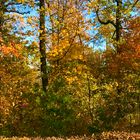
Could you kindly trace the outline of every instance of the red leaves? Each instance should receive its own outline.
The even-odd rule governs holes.
[[[119,46],[120,53],[114,53],[112,49],[105,52],[104,56],[106,60],[109,73],[117,74],[121,69],[121,71],[128,70],[134,70],[134,71],[139,69],[140,67],[140,34],[140,27],[139,18],[136,18],[130,21],[128,27],[129,25],[129,32],[124,33],[123,36],[123,38],[126,40],[121,44]]]
[[[26,103],[24,103],[19,106],[22,108],[27,108],[28,106],[28,104]]]

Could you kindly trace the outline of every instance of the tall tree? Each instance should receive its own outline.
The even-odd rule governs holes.
[[[41,69],[42,83],[42,87],[44,92],[48,91],[47,90],[48,81],[47,72],[46,56],[46,48],[45,41],[46,43],[45,37],[45,33],[46,35],[45,30],[45,0],[40,0],[40,11],[39,9],[40,15],[40,33],[39,37],[40,43],[39,41],[40,54],[40,58],[41,66],[40,64]]]
[[[111,0],[111,1],[98,1],[91,0],[89,7],[94,9],[96,14],[96,19],[95,21],[98,26],[99,32],[101,36],[109,41],[107,45],[108,50],[105,50],[102,61],[103,61],[103,66],[100,71],[100,75],[103,75],[104,77],[102,80],[102,84],[99,86],[102,87],[103,85],[103,92],[101,92],[101,96],[104,102],[105,101],[106,103],[105,108],[99,107],[98,113],[100,120],[104,121],[103,125],[108,129],[108,127],[113,127],[113,125],[125,116],[130,113],[134,111],[133,107],[134,101],[135,99],[131,96],[137,96],[137,92],[132,89],[128,88],[131,84],[132,87],[137,87],[136,83],[134,85],[128,80],[130,75],[136,74],[136,72],[132,72],[132,66],[128,66],[128,62],[130,63],[130,60],[127,62],[129,55],[133,52],[130,48],[134,48],[132,47],[136,45],[131,46],[130,45],[128,50],[128,40],[126,40],[127,36],[124,36],[124,32],[127,34],[129,39],[132,37],[128,34],[130,28],[129,28],[127,23],[130,21],[132,12],[134,7],[137,5],[138,1]],[[131,56],[131,60],[133,60],[132,65],[134,61],[134,60]],[[108,109],[112,107],[112,110]],[[112,123],[106,123],[108,122],[106,121],[110,122]],[[135,61],[136,65],[137,61]],[[136,71],[137,67],[135,67]],[[100,80],[99,78],[98,81]],[[129,108],[128,106],[129,103]]]

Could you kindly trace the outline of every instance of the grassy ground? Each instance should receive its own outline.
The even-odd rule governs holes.
[[[133,133],[129,134],[131,133],[121,132],[104,132],[100,135],[96,135],[95,137],[94,133],[91,137],[83,136],[81,137],[77,136],[73,136],[68,138],[68,137],[63,138],[57,137],[48,137],[44,138],[38,137],[33,138],[32,136],[32,138],[26,137],[14,137],[10,138],[2,137],[1,135],[0,140],[140,140],[140,133]]]

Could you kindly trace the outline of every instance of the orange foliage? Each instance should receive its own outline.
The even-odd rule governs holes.
[[[136,18],[132,20],[128,23],[129,31],[130,32],[125,32],[123,35],[124,40],[125,38],[125,42],[120,45],[120,52],[118,53],[113,53],[112,50],[107,50],[105,56],[108,62],[108,69],[110,73],[117,74],[121,69],[126,70],[130,69],[135,71],[136,70],[140,69],[140,63],[139,65],[140,59],[140,23],[138,22],[140,19],[140,18]]]
[[[22,48],[21,44],[16,44],[13,42],[9,43],[8,45],[2,44],[0,48],[0,51],[2,55],[6,56],[11,55],[19,58],[20,56],[21,58],[21,54]]]
[[[122,51],[120,55],[120,58],[124,60],[123,61],[129,64],[131,63],[130,67],[135,68],[133,69],[137,69],[139,66],[138,61],[140,58],[140,23],[137,21],[140,21],[140,17],[136,18],[132,20],[129,23],[129,27],[128,25],[130,32],[124,35],[126,40],[125,43],[121,45]]]

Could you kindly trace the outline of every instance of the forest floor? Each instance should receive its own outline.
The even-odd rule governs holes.
[[[63,137],[47,137],[43,138],[39,137],[10,137],[12,138],[2,137],[1,135],[0,140],[140,140],[140,133],[135,133],[119,132],[103,132],[102,134],[98,135],[93,135],[89,137],[90,136],[79,136]]]

